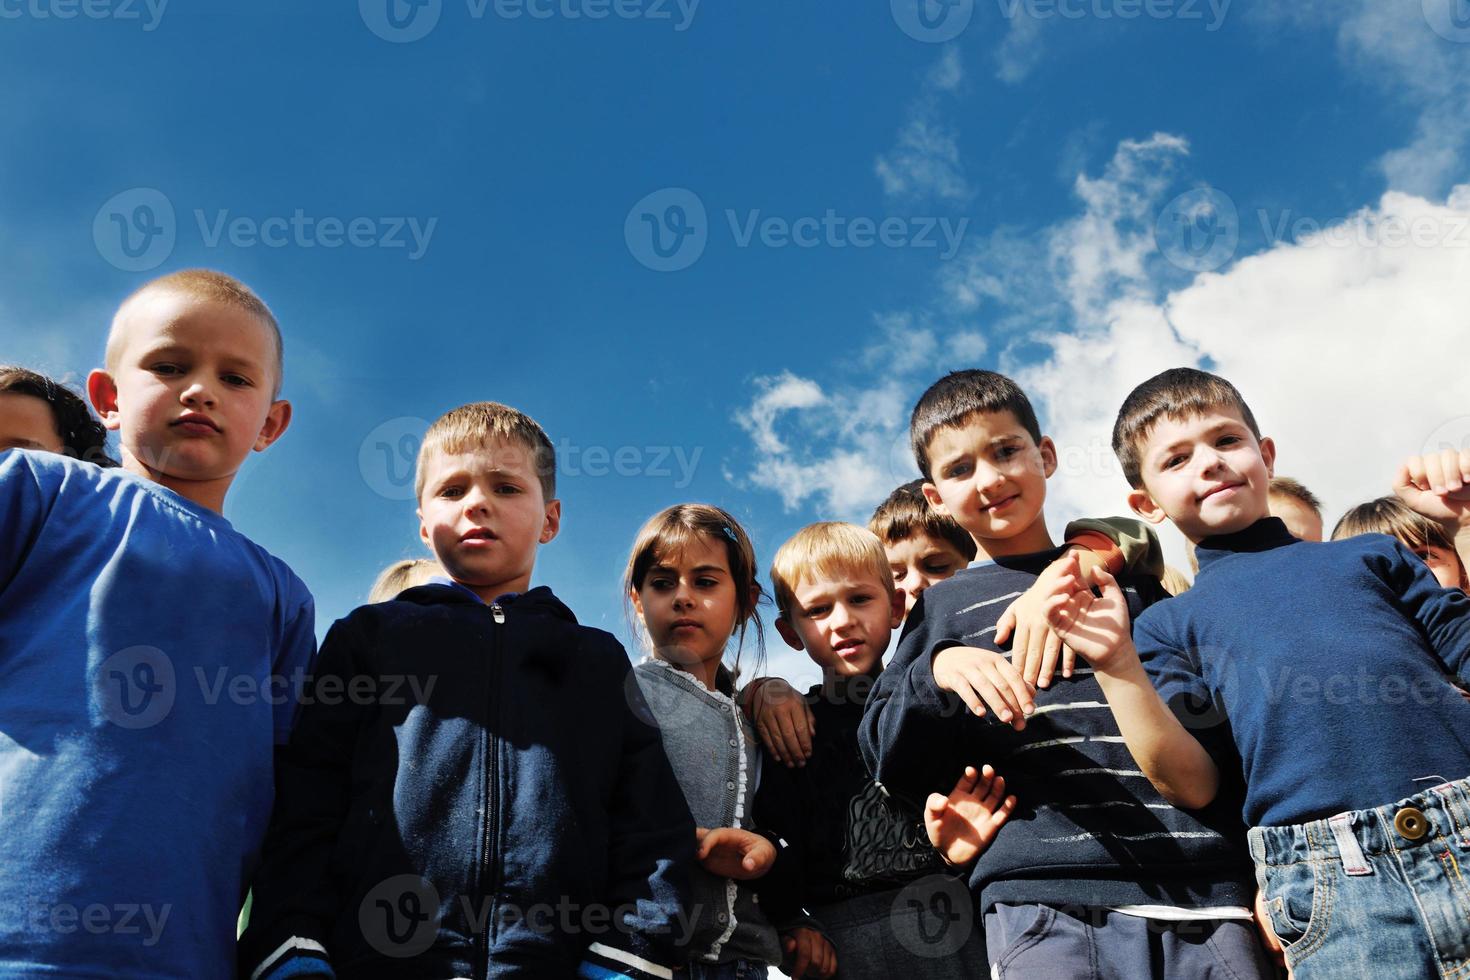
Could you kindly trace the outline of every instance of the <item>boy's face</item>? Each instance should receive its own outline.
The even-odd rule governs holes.
[[[1238,532],[1269,515],[1268,490],[1274,462],[1274,445],[1269,438],[1256,439],[1236,408],[1221,406],[1180,421],[1165,417],[1160,419],[1146,437],[1141,456],[1142,488],[1129,493],[1129,502],[1136,513],[1154,524],[1170,519],[1186,537],[1195,543],[1208,536]]]
[[[517,442],[491,439],[477,449],[455,454],[431,447],[424,462],[424,483],[419,502],[420,534],[451,578],[471,588],[487,601],[508,592],[525,592],[529,585],[538,545],[551,541],[559,529],[560,502],[544,500],[533,451]]]
[[[119,314],[117,348],[108,370],[93,372],[87,384],[93,403],[107,428],[119,431],[123,466],[217,510],[233,477],[250,452],[265,450],[284,430],[290,419],[290,403],[274,399],[277,366],[273,334],[268,326],[238,307],[177,290],[156,289],[135,297]]]
[[[905,598],[904,616],[910,612],[919,595],[932,584],[946,579],[967,565],[969,560],[950,541],[934,538],[921,532],[895,543],[885,543],[884,549],[892,571],[896,587],[902,590]]]
[[[840,676],[857,676],[871,673],[881,662],[892,632],[903,619],[903,597],[897,591],[890,597],[886,584],[854,570],[830,580],[804,581],[794,589],[789,614],[776,620],[778,631],[793,649],[803,649],[825,673]]]
[[[932,480],[923,485],[925,495],[935,509],[950,516],[974,538],[982,554],[997,555],[1021,553],[1044,549],[1050,543],[1033,540],[1045,499],[1045,482],[1056,469],[1055,448],[1047,436],[1038,445],[1012,412],[977,412],[958,426],[939,430],[932,436],[928,447]]]
[[[0,393],[0,450],[18,448],[63,453],[65,448],[50,407],[43,399],[30,395],[9,391]]]
[[[1297,498],[1286,494],[1268,494],[1268,505],[1270,514],[1282,520],[1292,535],[1304,541],[1322,542],[1323,538],[1323,524],[1321,516],[1309,506]]]

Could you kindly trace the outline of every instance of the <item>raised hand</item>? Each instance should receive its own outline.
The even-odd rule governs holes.
[[[1470,524],[1470,449],[1460,450],[1446,449],[1438,453],[1409,457],[1400,465],[1394,480],[1394,493],[1411,509],[1444,525],[1451,538]]]
[[[980,773],[968,766],[948,797],[935,792],[927,798],[924,814],[924,823],[930,842],[950,865],[965,866],[977,858],[990,844],[1013,811],[1017,801],[1015,795],[1005,796],[1005,779],[997,775],[989,764]]]
[[[763,836],[737,828],[726,827],[717,829],[696,828],[696,839],[699,844],[696,855],[697,859],[706,870],[715,875],[740,880],[758,879],[769,871],[777,856],[775,846]]]
[[[1075,555],[1069,555],[1064,575],[1058,581],[1046,604],[1047,618],[1064,642],[1100,671],[1107,669],[1120,651],[1131,643],[1130,620],[1126,598],[1114,577],[1104,569],[1094,569],[1092,580],[1102,595],[1097,595],[1083,578]]]
[[[1063,677],[1070,678],[1075,667],[1076,652],[1066,646],[1047,620],[1045,610],[1046,600],[1065,571],[1067,565],[1065,557],[1048,565],[1026,592],[1008,606],[998,621],[994,640],[1000,645],[1011,639],[1012,661],[1024,681],[1033,688],[1048,688],[1060,662]]]

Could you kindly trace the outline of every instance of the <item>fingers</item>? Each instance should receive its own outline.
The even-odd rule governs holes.
[[[1014,794],[1006,797],[991,815],[989,819],[988,835],[991,840],[994,835],[1009,818],[1017,805],[1017,798]]]
[[[756,723],[756,729],[762,745],[775,761],[786,764],[789,768],[791,763],[787,762],[781,751],[782,745],[780,738],[773,732],[767,722],[763,718]]]
[[[1063,643],[1059,635],[1054,630],[1046,629],[1045,634],[1044,647],[1041,655],[1040,668],[1036,677],[1032,681],[1035,687],[1048,688],[1053,677]]]
[[[804,751],[801,739],[797,730],[797,723],[788,707],[779,711],[777,719],[778,733],[784,757],[799,765],[804,761],[809,751],[809,747]]]
[[[1064,678],[1071,678],[1075,670],[1076,660],[1077,654],[1072,648],[1063,644],[1062,649],[1062,674]]]
[[[793,978],[800,978],[807,975],[807,971],[811,964],[811,953],[810,932],[803,930],[796,934],[797,937],[794,962],[792,972]]]
[[[835,949],[830,942],[819,936],[817,940],[818,948],[818,977],[829,978],[835,975],[837,968],[837,958]]]
[[[1005,782],[1004,778],[995,774],[993,769],[987,766],[987,778],[983,782],[983,795],[976,793],[980,796],[982,806],[988,811],[994,811],[999,805],[1004,796]]]
[[[973,766],[966,766],[954,789],[954,794],[965,795],[973,795],[976,791],[977,785],[994,775],[994,770],[987,764],[984,768],[984,775],[977,772]]]
[[[1012,631],[1016,626],[1017,618],[1014,611],[1017,603],[1021,600],[1017,599],[1010,604],[997,622],[996,632],[994,638],[997,645],[1002,645],[1010,638]]]
[[[807,741],[804,742],[806,757],[810,757],[812,749],[812,740],[814,740],[816,731],[815,716],[809,704],[804,699],[800,703],[804,714],[806,735]]]

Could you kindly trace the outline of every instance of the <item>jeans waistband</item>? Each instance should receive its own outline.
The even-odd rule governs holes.
[[[1251,857],[1257,864],[1278,865],[1339,858],[1338,833],[1349,833],[1365,856],[1439,843],[1452,843],[1462,850],[1470,850],[1470,777],[1456,781],[1443,783],[1392,804],[1361,810],[1351,811],[1298,825],[1251,828],[1247,836]]]

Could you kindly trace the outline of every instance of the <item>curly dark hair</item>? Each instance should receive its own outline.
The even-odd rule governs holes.
[[[51,412],[57,432],[61,438],[65,454],[105,467],[118,465],[106,452],[107,430],[91,412],[84,400],[68,388],[39,373],[20,366],[0,365],[0,392],[26,395],[37,398],[46,403]]]

